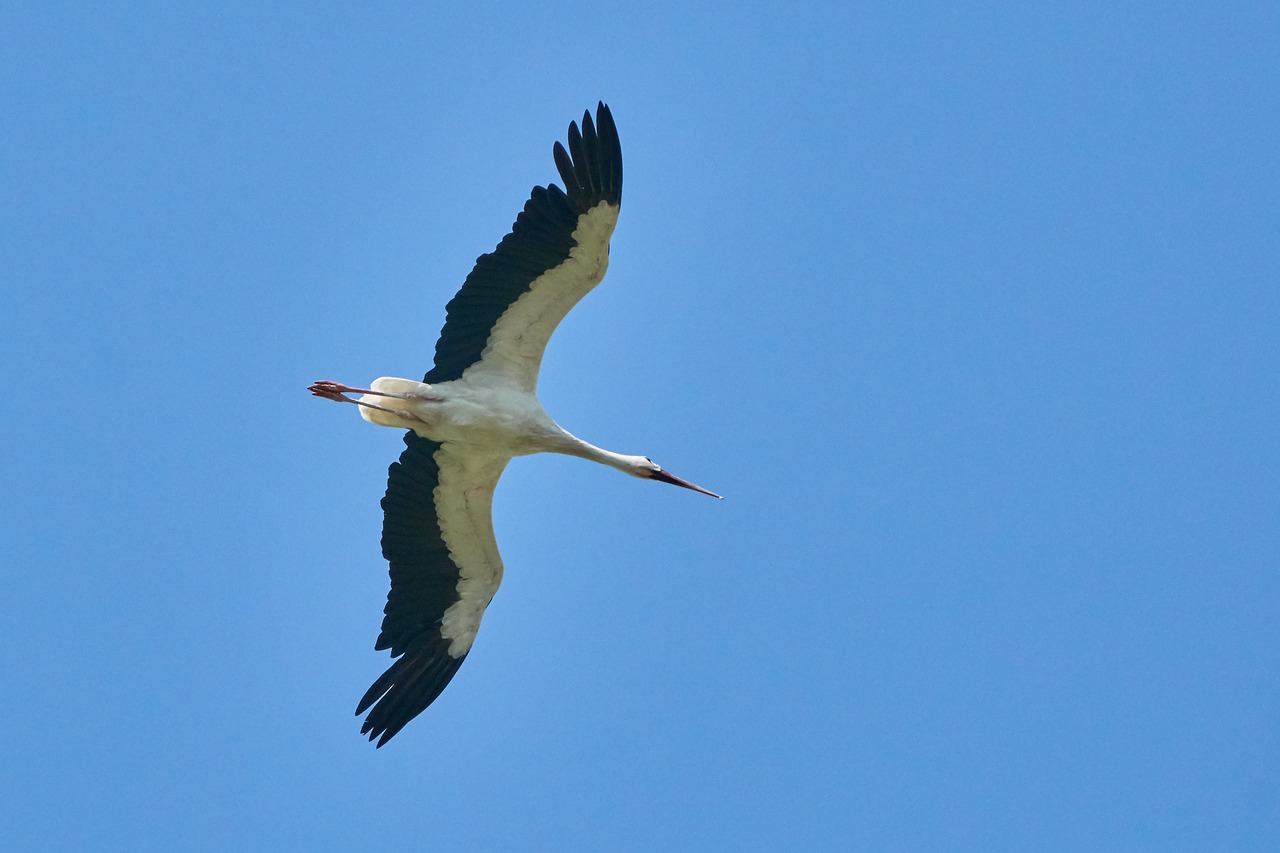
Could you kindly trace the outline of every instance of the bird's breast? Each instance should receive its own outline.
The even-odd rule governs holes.
[[[414,410],[424,424],[414,429],[420,434],[437,442],[452,442],[517,455],[524,455],[547,449],[549,440],[559,429],[547,415],[534,395],[516,389],[468,386],[460,381],[433,385],[431,390],[437,399],[414,402]]]

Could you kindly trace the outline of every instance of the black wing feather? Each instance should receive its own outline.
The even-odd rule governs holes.
[[[423,379],[430,384],[458,379],[466,369],[481,358],[492,328],[505,311],[544,272],[566,261],[575,244],[572,237],[580,216],[604,201],[620,206],[622,185],[622,157],[617,131],[608,106],[599,102],[595,122],[584,112],[583,133],[571,122],[568,133],[569,152],[557,142],[552,150],[556,168],[567,187],[562,191],[555,185],[535,187],[509,233],[490,254],[481,255],[456,296],[448,304],[446,321],[436,346],[434,366]]]
[[[457,586],[460,570],[451,557],[440,532],[433,493],[439,481],[439,469],[434,456],[441,445],[410,431],[405,434],[406,449],[389,469],[387,492],[383,499],[384,521],[382,540],[383,556],[389,561],[391,582],[382,628],[374,649],[389,649],[397,660],[374,682],[358,704],[356,716],[373,706],[360,731],[381,746],[438,697],[466,658],[449,655],[450,641],[440,636],[441,620],[446,609],[459,600]]]

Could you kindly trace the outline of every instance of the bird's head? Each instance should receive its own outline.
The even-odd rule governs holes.
[[[717,498],[722,500],[722,496],[671,474],[647,457],[636,457],[630,472],[635,476],[646,479],[650,479],[675,485]]]

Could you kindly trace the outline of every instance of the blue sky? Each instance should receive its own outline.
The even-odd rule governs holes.
[[[781,850],[1273,850],[1280,839],[1280,286],[1280,11],[1266,3],[898,4],[479,4],[12,4],[0,12],[0,350],[5,368],[0,684],[0,837],[22,850]],[[560,327],[543,365],[542,400],[556,420],[594,444],[651,457],[727,500],[641,483],[572,458],[533,457],[513,462],[498,490],[494,517],[508,573],[467,663],[439,701],[381,751],[360,738],[354,704],[388,659],[372,650],[386,589],[378,504],[400,438],[305,393],[311,380],[423,374],[448,301],[475,259],[505,234],[530,187],[555,178],[550,145],[598,98],[613,106],[626,158],[626,190],[608,278]]]

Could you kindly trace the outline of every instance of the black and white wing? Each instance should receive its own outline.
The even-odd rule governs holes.
[[[406,449],[390,468],[384,509],[383,554],[390,563],[391,587],[376,649],[389,649],[396,660],[361,699],[356,714],[369,712],[361,729],[381,746],[438,697],[469,652],[484,611],[501,582],[502,564],[493,534],[490,509],[495,486],[510,456],[485,456],[469,446],[467,454],[410,432],[405,435]],[[620,206],[622,182],[621,148],[609,107],[599,103],[595,121],[585,112],[581,129],[570,123],[567,150],[557,142],[552,152],[565,187],[535,187],[512,229],[492,253],[481,256],[447,309],[447,319],[436,348],[435,365],[424,380],[433,385],[463,378],[535,392],[539,365],[549,337],[568,311],[602,279],[608,263],[608,246]]]
[[[617,220],[622,191],[622,157],[617,131],[608,106],[598,103],[595,123],[585,111],[580,132],[575,122],[568,128],[568,151],[558,141],[553,148],[555,163],[566,188],[537,186],[511,229],[492,253],[480,256],[459,292],[447,305],[447,318],[436,347],[434,366],[423,380],[431,384],[473,376],[534,392],[543,352],[554,329],[573,306],[603,278],[608,264],[609,240]]]
[[[465,454],[410,432],[405,435],[406,451],[390,466],[387,492],[381,503],[385,514],[381,548],[390,565],[391,586],[376,649],[389,649],[396,662],[368,688],[355,713],[369,712],[361,730],[380,747],[437,698],[466,658],[485,610],[499,586],[503,570],[492,527],[491,507],[494,490],[510,456],[481,456],[470,450]]]

